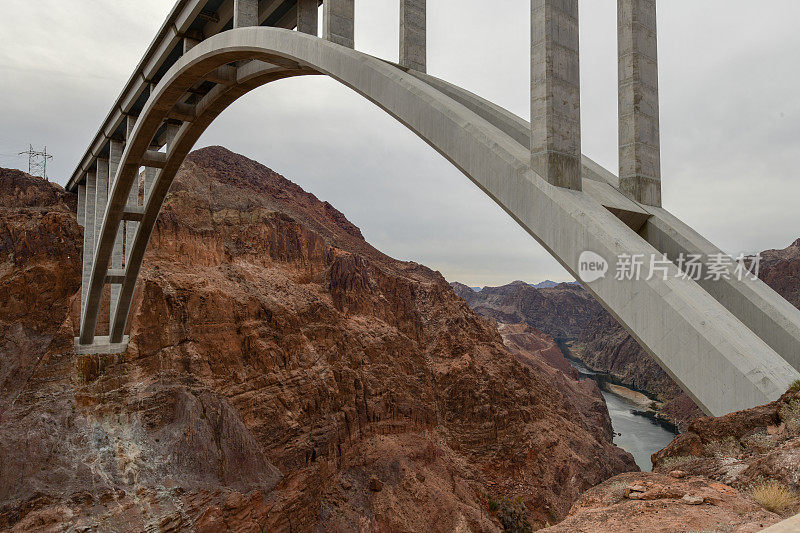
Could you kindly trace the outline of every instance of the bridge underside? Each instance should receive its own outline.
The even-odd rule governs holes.
[[[416,71],[409,70],[316,37],[282,29],[252,27],[223,32],[201,42],[185,53],[165,74],[130,127],[116,169],[87,276],[78,350],[124,349],[124,333],[135,285],[150,235],[172,181],[184,159],[202,133],[229,104],[256,87],[288,76],[327,74],[366,97],[408,127],[462,171],[575,276],[581,251],[589,250],[609,259],[625,254],[717,253],[716,248],[661,208],[638,204],[619,191],[615,176],[584,157],[584,190],[572,190],[551,185],[530,168],[529,123],[459,88]],[[670,264],[667,279],[617,281],[606,277],[586,285],[588,290],[609,310],[706,412],[716,415],[772,401],[793,381],[799,378],[796,347],[800,345],[800,313],[758,281],[729,281],[703,285],[681,276],[677,265]],[[108,339],[95,336],[101,299],[106,285],[117,286]],[[143,205],[139,205],[137,185],[142,167],[153,169]],[[125,256],[115,268],[110,268],[122,222],[125,226]],[[188,107],[186,95],[209,79],[218,84]],[[157,137],[164,137],[165,151],[152,147]]]

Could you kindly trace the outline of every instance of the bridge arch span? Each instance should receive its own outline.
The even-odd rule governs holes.
[[[230,76],[229,83],[218,84],[170,134],[166,155],[156,163],[162,168],[148,197],[122,275],[118,304],[112,312],[110,342],[122,341],[135,286],[149,239],[167,192],[182,162],[202,133],[227,106],[257,86],[287,77],[316,74],[328,75],[367,98],[417,134],[466,175],[576,277],[581,252],[592,251],[613,263],[620,254],[660,255],[656,249],[588,192],[553,186],[530,169],[530,149],[470,107],[406,71],[384,61],[313,36],[278,28],[248,27],[223,32],[197,44],[176,62],[155,88],[128,137],[99,234],[81,324],[80,345],[93,343],[103,288],[109,281],[108,265],[133,183],[141,166],[153,166],[155,158],[147,149],[164,122],[174,118],[181,98],[200,80]],[[609,275],[585,286],[708,414],[720,414],[772,401],[800,374],[695,281],[681,278],[676,265],[668,265],[668,279],[618,281]]]

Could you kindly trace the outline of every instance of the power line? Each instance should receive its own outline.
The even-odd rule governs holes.
[[[25,152],[20,152],[19,156],[27,155],[28,157],[29,168],[28,173],[31,175],[37,175],[42,177],[47,180],[46,168],[48,160],[53,159],[53,156],[47,153],[46,145],[43,151],[35,151],[31,145],[29,145],[29,150]]]

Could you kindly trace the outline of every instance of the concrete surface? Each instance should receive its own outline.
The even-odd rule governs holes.
[[[96,175],[93,171],[86,174],[85,185],[86,191],[85,210],[82,217],[84,221],[84,239],[83,250],[81,311],[83,316],[87,299],[88,287],[91,279],[91,275],[94,261],[95,208],[96,196]]]
[[[297,32],[264,27],[235,29],[204,40],[174,64],[154,90],[134,128],[123,157],[122,172],[112,191],[109,211],[99,239],[82,324],[80,343],[93,343],[99,305],[113,243],[136,172],[152,138],[180,97],[191,87],[216,68],[235,61],[256,60],[272,66],[261,78],[250,70],[246,82],[212,91],[197,105],[197,119],[180,127],[150,194],[134,242],[110,336],[111,343],[122,340],[130,304],[144,253],[161,205],[180,164],[204,130],[230,103],[258,86],[284,77],[323,72],[353,89],[402,122],[454,164],[576,276],[581,251],[592,250],[611,262],[621,253],[651,255],[659,252],[586,192],[553,186],[529,168],[530,151],[484,118],[432,86],[382,60]],[[694,281],[681,279],[676,266],[670,265],[667,280],[619,281],[606,277],[585,286],[605,306],[708,413],[718,415],[775,400],[799,374],[768,345]],[[274,70],[277,63],[296,64],[282,72]]]
[[[129,342],[129,338],[126,334],[120,342],[110,342],[109,337],[107,336],[100,336],[96,337],[96,342],[91,345],[81,345],[77,336],[74,340],[75,351],[77,355],[119,354],[118,353],[125,353]]]
[[[636,201],[647,205],[661,206],[661,180],[657,51],[656,14],[656,0],[618,0],[618,62],[619,136],[619,168],[620,190]]]
[[[585,191],[645,238],[656,249],[674,260],[681,254],[699,254],[706,257],[723,252],[664,208],[642,205],[630,200],[618,190],[619,178],[584,155],[582,159]],[[760,280],[740,280],[733,277],[717,281],[701,280],[700,285],[796,369],[800,371],[800,311]],[[528,146],[530,127],[527,121],[459,87],[425,74],[412,73],[478,114],[524,146]]]
[[[129,220],[124,222],[125,230],[125,241],[126,245],[125,252],[125,265],[127,265],[131,250],[130,243],[132,243],[138,227],[138,221]],[[129,195],[127,205],[127,209],[131,210],[139,207],[140,180],[138,175],[132,184]],[[130,136],[136,122],[137,117],[129,116],[126,119],[126,141]],[[116,308],[112,305],[112,310]]]
[[[124,146],[123,143],[117,140],[111,140],[109,144],[109,188],[113,187],[113,182],[116,177]],[[123,250],[124,228],[121,224],[118,229],[111,260],[110,268],[115,269],[120,269],[123,265]],[[120,285],[114,284],[110,286],[110,313],[112,313],[116,306],[121,288]]]
[[[350,48],[354,48],[354,30],[355,0],[326,0],[323,4],[323,38],[331,42]]]
[[[297,5],[297,30],[303,33],[309,34],[314,36],[318,35],[318,0],[298,0]]]
[[[86,198],[86,184],[85,183],[78,185],[78,190],[77,221],[78,225],[83,227],[85,224]]]
[[[531,144],[531,166],[541,176],[551,184],[575,190],[581,190],[580,74],[579,61],[578,0],[531,0]]]
[[[400,46],[399,65],[422,72],[426,72],[426,0],[400,0]]]
[[[256,26],[258,25],[258,0],[234,0],[233,28],[238,28]]]

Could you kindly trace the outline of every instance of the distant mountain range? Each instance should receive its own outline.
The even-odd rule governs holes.
[[[545,288],[552,288],[557,286],[562,283],[573,284],[578,284],[578,281],[566,282],[557,282],[550,280],[546,280],[535,284],[533,283],[526,283],[534,288],[540,289]],[[469,287],[476,292],[480,292],[484,287]],[[523,282],[513,282],[516,283],[525,283]]]

